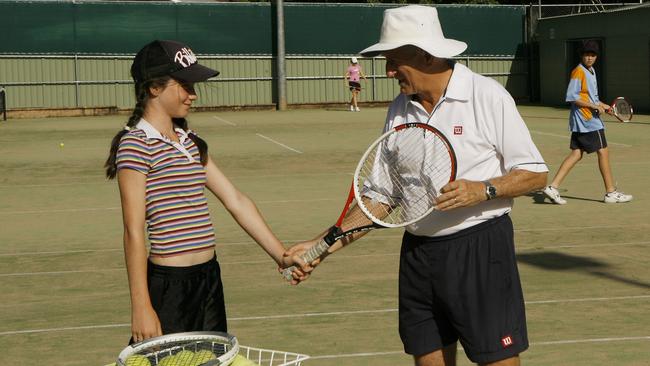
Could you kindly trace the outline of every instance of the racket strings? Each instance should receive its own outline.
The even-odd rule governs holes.
[[[384,222],[391,224],[399,224],[419,218],[429,212],[435,204],[440,189],[449,182],[452,175],[453,163],[449,148],[445,140],[435,133],[422,128],[405,128],[389,135],[377,145],[367,156],[359,172],[358,183],[358,189],[372,201],[377,201],[381,203],[383,208],[382,216],[374,216]]]
[[[345,218],[344,223],[341,227],[341,231],[345,232],[356,228],[368,226],[372,225],[374,223],[360,210],[353,210],[354,204],[352,204]],[[367,207],[370,207],[372,211],[370,211],[382,216],[381,210],[386,210],[380,206],[382,205],[374,205],[367,203]]]
[[[156,366],[159,365],[192,366],[216,359],[222,356],[232,349],[232,344],[212,341],[176,341],[144,348],[130,356],[126,360],[126,365],[137,364]]]
[[[619,116],[624,119],[630,119],[632,116],[632,109],[630,104],[624,99],[618,99],[614,104],[613,109],[615,114]]]

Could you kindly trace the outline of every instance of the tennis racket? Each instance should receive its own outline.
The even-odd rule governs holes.
[[[225,366],[230,364],[239,353],[239,344],[237,338],[226,333],[216,332],[187,332],[183,333],[175,333],[148,339],[125,348],[120,354],[116,362],[116,366]]]
[[[616,97],[610,106],[612,108],[607,112],[612,115],[622,122],[628,122],[632,119],[633,115],[633,109],[631,104],[623,97]]]
[[[456,178],[456,158],[454,150],[445,136],[437,129],[429,125],[421,123],[407,123],[393,128],[373,142],[358,163],[351,188],[343,210],[337,221],[320,241],[304,253],[301,257],[306,263],[310,263],[321,256],[329,247],[342,238],[358,233],[380,228],[404,227],[418,221],[433,211],[441,188]],[[290,282],[295,265],[283,270],[283,276]],[[352,210],[358,206],[361,210]]]

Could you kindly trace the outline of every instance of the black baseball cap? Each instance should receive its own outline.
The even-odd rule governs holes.
[[[582,42],[581,50],[581,54],[588,52],[591,52],[597,55],[599,54],[599,47],[598,43],[594,40],[586,40]]]
[[[163,76],[170,76],[180,81],[189,82],[201,82],[218,75],[219,71],[214,70],[199,64],[197,58],[189,47],[179,42],[168,40],[156,40],[144,46],[136,55],[131,66],[131,74],[135,82],[140,82]]]

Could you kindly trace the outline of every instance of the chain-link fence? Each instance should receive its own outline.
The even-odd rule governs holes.
[[[574,1],[568,4],[545,4],[541,1],[536,4],[531,5],[533,11],[536,11],[538,19],[546,18],[579,14],[596,13],[643,5],[644,1],[640,0],[635,2],[607,2],[591,0],[583,0],[581,1]]]

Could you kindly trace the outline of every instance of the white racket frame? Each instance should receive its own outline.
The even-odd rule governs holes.
[[[377,224],[387,228],[394,228],[407,226],[420,220],[425,217],[435,209],[434,205],[427,211],[418,217],[406,222],[397,224],[393,223],[385,222],[374,216],[363,203],[362,198],[363,197],[359,189],[359,175],[365,164],[366,159],[376,146],[384,140],[388,136],[404,129],[413,128],[421,128],[434,133],[438,134],[447,146],[448,150],[452,156],[449,156],[455,164],[455,159],[451,147],[445,136],[437,129],[429,125],[422,123],[408,123],[395,127],[378,137],[367,149],[358,164],[354,174],[354,183],[353,185],[354,193],[357,204],[367,217]],[[453,174],[454,170],[452,170],[452,176]]]
[[[634,112],[632,104],[625,98],[623,97],[616,97],[610,105],[612,112],[611,114],[615,117],[620,121],[624,123],[630,122],[633,116],[634,116]],[[629,119],[625,119],[620,116],[617,112],[619,108],[616,108],[616,102],[619,100],[623,100],[629,105],[631,117]]]
[[[230,345],[231,349],[222,355],[217,357],[218,363],[216,365],[226,366],[230,364],[234,358],[239,352],[239,343],[236,337],[227,333],[219,332],[185,332],[181,333],[174,333],[148,339],[138,343],[128,346],[121,351],[116,362],[116,366],[125,366],[127,358],[153,346],[163,346],[166,344],[187,341],[202,341],[209,342],[211,341],[225,343]]]

